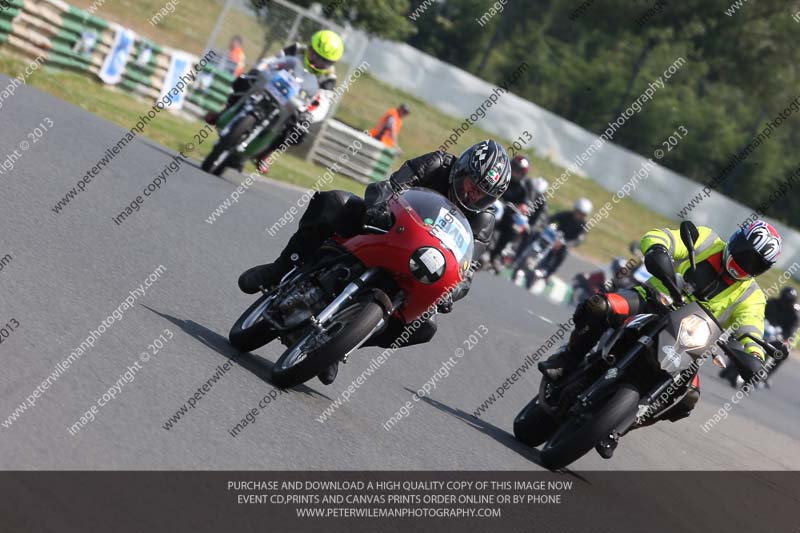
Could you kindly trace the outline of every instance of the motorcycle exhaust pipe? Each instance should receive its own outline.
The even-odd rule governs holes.
[[[347,302],[377,273],[377,269],[371,268],[366,271],[356,280],[347,285],[341,293],[324,309],[319,313],[315,320],[316,325],[320,325],[326,322]]]

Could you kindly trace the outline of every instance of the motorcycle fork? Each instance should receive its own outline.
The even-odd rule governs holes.
[[[649,348],[655,342],[649,336],[642,336],[630,350],[621,358],[617,364],[609,368],[600,379],[596,380],[588,389],[578,396],[575,404],[576,414],[581,414],[590,412],[600,399],[605,398],[608,394],[618,383],[629,366],[639,357],[641,353]]]
[[[255,149],[247,150],[251,147],[250,145],[260,137],[264,131],[272,125],[275,116],[279,114],[279,112],[276,108],[267,118],[261,120],[258,125],[253,130],[248,137],[241,142],[236,148],[238,153],[244,153],[249,151],[255,154],[261,151],[261,147],[266,145],[271,144],[271,140],[267,142],[260,142],[258,147],[252,147]]]
[[[323,324],[329,320],[334,314],[342,308],[344,304],[350,301],[354,295],[360,291],[375,275],[379,270],[375,268],[370,268],[355,280],[347,285],[339,295],[324,309],[315,317],[311,317],[311,322],[316,328],[321,329]]]
[[[402,292],[395,297],[394,301],[384,301],[380,302],[384,309],[384,317],[376,325],[355,347],[345,354],[341,362],[345,365],[348,361],[349,355],[358,349],[374,335],[382,330],[386,325],[391,315],[402,303]]]

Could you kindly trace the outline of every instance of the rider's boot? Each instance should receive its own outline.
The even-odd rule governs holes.
[[[334,363],[324,371],[317,376],[318,378],[323,384],[328,385],[332,384],[338,375],[339,362]]]
[[[272,152],[268,151],[267,153],[261,154],[256,158],[256,162],[257,170],[260,174],[265,176],[269,173],[270,167],[270,157]]]
[[[305,257],[322,246],[329,236],[324,234],[319,228],[301,226],[291,238],[275,262],[250,268],[240,275],[238,282],[240,290],[248,294],[254,294],[260,291],[262,287],[267,290],[277,285],[284,276],[298,263]]]
[[[603,439],[595,448],[601,457],[605,459],[611,459],[617,446],[619,441],[619,437],[615,430],[615,432]]]
[[[590,299],[578,306],[573,319],[575,327],[570,336],[568,343],[546,360],[539,363],[538,368],[541,373],[553,381],[557,381],[574,370],[580,363],[583,358],[592,348],[598,340],[608,325],[591,314],[599,312],[602,314],[602,302]],[[600,309],[593,308],[598,305]]]
[[[542,374],[552,381],[559,381],[563,376],[568,374],[578,366],[582,357],[586,352],[582,353],[570,347],[570,342],[567,345],[563,346],[545,361],[538,363],[538,368]]]

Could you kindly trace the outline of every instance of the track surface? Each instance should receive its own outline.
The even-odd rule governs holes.
[[[18,469],[539,469],[535,453],[516,443],[510,433],[513,417],[535,392],[539,374],[530,370],[479,420],[469,416],[531,352],[537,349],[569,315],[570,309],[531,296],[503,279],[480,274],[468,299],[439,320],[439,332],[432,344],[397,351],[325,424],[315,420],[381,350],[374,348],[358,351],[329,388],[316,381],[275,398],[235,439],[228,433],[271,389],[268,370],[282,348],[273,344],[237,361],[169,432],[161,427],[228,358],[237,355],[225,341],[230,325],[253,299],[238,292],[235,279],[244,268],[274,258],[296,225],[295,221],[271,239],[265,231],[301,196],[296,189],[272,183],[257,183],[212,226],[204,220],[233,190],[242,177],[215,178],[187,163],[121,227],[111,221],[168,164],[173,153],[142,138],[131,144],[58,216],[50,209],[122,134],[124,130],[26,86],[4,108],[0,144],[0,162],[47,116],[56,126],[17,160],[13,171],[2,174],[0,257],[10,253],[14,259],[0,271],[0,325],[16,318],[20,328],[0,345],[4,365],[0,380],[0,420],[4,420],[28,394],[160,264],[168,269],[137,303],[16,422],[0,429],[0,468]],[[707,434],[699,427],[734,393],[706,368],[703,399],[691,419],[637,431],[624,439],[613,461],[604,461],[593,452],[572,467],[582,469],[800,469],[797,386],[800,365],[789,360],[768,393],[757,391]],[[67,430],[167,327],[175,336],[97,416],[74,437]],[[471,332],[484,325],[490,334],[460,360],[427,399],[416,403],[409,416],[388,432],[381,426],[429,379]],[[565,268],[573,272],[589,267],[572,260]]]

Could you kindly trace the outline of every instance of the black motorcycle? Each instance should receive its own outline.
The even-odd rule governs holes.
[[[672,303],[662,294],[662,312],[632,316],[623,326],[605,332],[596,346],[573,372],[556,382],[543,376],[538,395],[515,417],[513,430],[517,439],[530,446],[544,445],[541,449],[540,459],[542,464],[551,469],[558,469],[570,464],[607,439],[617,440],[631,430],[651,423],[683,399],[702,359],[713,357],[717,363],[722,360],[721,352],[726,354],[750,380],[761,370],[761,362],[743,351],[731,348],[720,324],[699,302],[686,303],[683,296],[695,293],[695,287],[676,278],[674,272],[651,272],[666,284],[672,298]],[[681,224],[681,237],[689,252],[692,270],[695,266],[694,242],[697,237],[697,228],[689,221]],[[776,349],[761,340],[752,338],[770,354]]]

